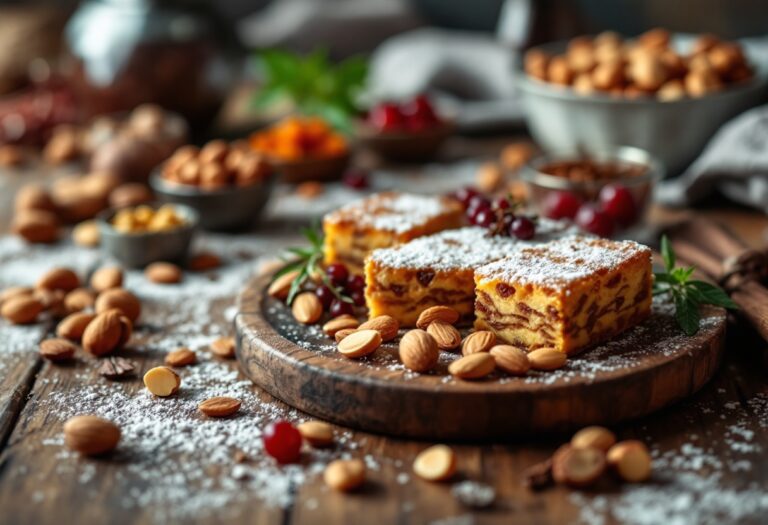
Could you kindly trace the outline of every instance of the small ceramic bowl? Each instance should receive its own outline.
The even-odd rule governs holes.
[[[168,203],[185,205],[196,210],[199,216],[200,227],[206,230],[221,231],[233,231],[242,230],[252,226],[260,216],[271,196],[276,175],[272,174],[261,183],[247,186],[233,186],[215,190],[206,190],[193,186],[169,182],[161,176],[161,170],[157,170],[150,176],[150,185],[160,200]]]
[[[269,160],[279,174],[279,181],[294,184],[309,181],[327,181],[340,179],[350,162],[350,153],[324,158],[311,158],[295,161],[287,161],[269,156]]]
[[[96,216],[100,232],[102,249],[126,267],[141,268],[153,262],[162,261],[183,263],[187,256],[198,225],[199,219],[198,213],[193,209],[187,206],[175,204],[175,209],[184,220],[183,224],[171,230],[155,232],[133,233],[125,233],[114,229],[111,222],[119,209],[109,209]],[[147,205],[156,209],[160,207],[162,203],[153,203]]]
[[[425,161],[433,158],[448,137],[453,133],[455,126],[452,120],[443,120],[442,122],[422,131],[416,132],[399,131],[393,132],[381,132],[362,122],[357,127],[357,139],[362,146],[369,149],[384,159],[397,162],[412,162]]]

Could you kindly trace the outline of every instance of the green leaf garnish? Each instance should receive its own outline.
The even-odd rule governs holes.
[[[676,256],[666,235],[661,237],[661,253],[665,268],[665,272],[654,272],[653,295],[671,295],[675,308],[676,319],[680,327],[687,335],[692,336],[698,331],[700,316],[700,306],[706,304],[732,309],[738,309],[738,307],[722,289],[708,282],[691,279],[696,267],[676,267]]]

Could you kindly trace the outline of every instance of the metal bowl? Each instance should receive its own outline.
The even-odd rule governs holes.
[[[274,186],[276,175],[272,174],[261,183],[247,186],[233,186],[215,190],[207,190],[198,188],[194,186],[170,183],[161,177],[161,168],[154,171],[150,178],[150,185],[160,200],[169,203],[185,205],[194,209],[199,215],[199,224],[204,230],[223,231],[233,231],[245,229],[253,225],[260,216],[270,197]]]
[[[119,209],[112,209],[106,210],[97,216],[97,220],[100,232],[102,249],[108,253],[126,267],[141,268],[151,263],[159,261],[176,262],[182,263],[186,258],[199,221],[199,215],[195,210],[187,206],[175,204],[175,208],[184,221],[183,225],[168,231],[137,233],[124,233],[112,228],[111,221]],[[153,203],[147,205],[156,209],[160,207],[163,203]]]
[[[759,69],[753,79],[699,98],[685,98],[672,101],[662,101],[652,98],[626,99],[603,94],[582,95],[569,88],[530,78],[521,69],[516,76],[516,83],[522,98],[528,126],[535,141],[546,151],[579,151],[594,154],[614,146],[633,146],[646,150],[661,161],[669,174],[677,174],[694,160],[720,126],[735,116],[760,102],[765,94],[768,76]],[[546,51],[559,53],[565,46],[561,43],[540,47]]]

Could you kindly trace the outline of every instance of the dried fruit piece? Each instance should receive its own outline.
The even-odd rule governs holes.
[[[263,441],[266,452],[280,463],[292,463],[299,460],[301,453],[302,437],[298,430],[289,422],[285,421],[277,421],[268,425],[263,433]]]
[[[88,456],[104,454],[115,449],[120,439],[121,433],[119,428],[111,421],[92,415],[81,415],[73,417],[66,421],[63,427],[65,443],[68,448]]]
[[[139,317],[141,312],[141,304],[137,297],[123,288],[111,288],[101,293],[98,297],[95,304],[95,312],[101,313],[114,308],[119,310],[134,324]]]
[[[606,453],[616,442],[616,435],[605,427],[597,426],[589,426],[578,431],[571,439],[571,445],[575,448],[596,448]]]
[[[423,479],[430,481],[442,481],[447,480],[454,476],[456,469],[456,457],[454,451],[449,447],[445,445],[436,445],[430,447],[418,454],[413,464],[413,469],[416,474]]]
[[[213,341],[210,345],[210,351],[218,357],[223,358],[230,359],[235,357],[236,344],[233,337],[224,337]]]
[[[509,345],[496,345],[490,349],[489,353],[494,357],[496,366],[505,372],[512,375],[525,375],[531,367],[527,354],[523,350],[517,347]]]
[[[289,293],[292,283],[299,274],[298,270],[294,271],[290,271],[274,279],[270,285],[267,291],[269,295],[278,299],[285,300]]]
[[[158,284],[175,284],[181,282],[183,276],[183,272],[180,267],[174,264],[166,262],[156,262],[147,266],[144,272],[147,279]]]
[[[334,436],[333,427],[328,423],[321,421],[314,420],[302,423],[297,426],[297,428],[304,440],[308,442],[312,446],[316,448],[323,448],[332,445],[334,441]]]
[[[636,440],[628,440],[617,443],[608,450],[607,457],[608,463],[617,473],[624,480],[630,482],[641,482],[646,480],[650,477],[652,470],[652,462],[650,454],[646,446],[643,442]]]
[[[377,349],[382,344],[382,338],[380,334],[377,330],[367,329],[356,331],[345,338],[338,344],[338,349],[341,354],[349,358],[359,358],[368,355]]]
[[[57,336],[68,339],[73,341],[80,342],[85,330],[90,323],[96,316],[96,314],[83,312],[77,312],[67,316],[59,322],[56,331]]]
[[[291,308],[294,318],[299,322],[303,324],[312,324],[318,321],[322,315],[323,309],[321,302],[315,294],[311,292],[304,292],[297,295],[294,299]]]
[[[68,268],[54,268],[45,273],[36,284],[36,288],[50,290],[60,290],[68,292],[80,286],[80,280],[75,272]]]
[[[494,371],[495,367],[495,358],[488,353],[481,352],[479,353],[471,354],[458,359],[450,364],[448,368],[449,373],[453,376],[462,379],[479,379],[485,377]]]
[[[198,409],[206,415],[210,417],[227,417],[232,415],[240,409],[241,401],[237,399],[229,397],[213,397],[202,402],[198,405]]]
[[[43,340],[39,346],[41,355],[48,360],[55,362],[65,361],[71,359],[74,355],[76,351],[76,346],[66,339],[58,338]]]
[[[534,350],[527,354],[528,359],[532,368],[536,370],[549,371],[560,368],[566,363],[567,359],[566,354],[550,347],[544,347]]]
[[[462,338],[460,333],[453,325],[440,321],[433,321],[426,328],[427,333],[432,336],[441,350],[452,350],[458,347],[461,343]]]
[[[361,486],[365,481],[366,468],[364,462],[358,459],[353,459],[345,460],[336,460],[328,464],[324,472],[324,480],[327,485],[333,489],[346,492],[351,491]]]
[[[337,343],[341,341],[349,335],[358,330],[355,329],[343,329],[338,331],[334,334],[334,338]]]
[[[98,370],[99,374],[109,379],[120,379],[131,376],[136,372],[136,365],[133,361],[119,357],[110,356],[102,360],[102,362]]]
[[[164,361],[166,365],[176,367],[181,367],[195,364],[197,360],[195,352],[188,348],[182,347],[168,353],[165,357]]]
[[[101,356],[112,352],[121,347],[127,342],[130,337],[132,329],[130,321],[119,310],[112,309],[95,316],[93,320],[89,323],[82,335],[82,345],[84,350],[96,356]]]
[[[400,327],[398,321],[393,317],[386,315],[381,315],[368,320],[359,326],[359,330],[375,330],[380,333],[382,341],[386,342],[396,338]]]
[[[359,321],[353,316],[345,314],[330,320],[323,325],[322,329],[325,334],[333,337],[338,331],[346,329],[356,329],[359,325]]]
[[[578,488],[586,487],[595,483],[602,475],[606,467],[606,460],[604,452],[595,448],[576,448],[570,447],[553,458],[553,472],[558,472],[558,481],[562,480],[567,485]]]
[[[117,267],[104,267],[95,271],[91,277],[90,284],[93,289],[98,292],[102,292],[109,289],[120,288],[123,282],[123,271]]]
[[[417,320],[416,324],[417,328],[426,329],[433,321],[441,321],[450,324],[455,324],[459,319],[460,315],[455,309],[445,306],[433,306],[422,311]]]
[[[34,322],[39,314],[43,311],[43,304],[36,297],[25,295],[17,295],[3,302],[2,306],[0,309],[0,315],[9,321],[14,324],[28,324]]]
[[[480,352],[488,352],[496,343],[496,337],[494,333],[486,330],[479,330],[468,335],[464,340],[462,344],[462,354],[466,356],[467,355]]]
[[[433,369],[437,364],[439,357],[439,352],[438,345],[434,338],[424,330],[418,329],[414,329],[406,333],[400,341],[399,350],[399,356],[405,367],[413,371],[422,373]]]
[[[177,392],[180,386],[181,382],[179,375],[169,368],[164,366],[158,366],[147,371],[143,377],[143,381],[147,389],[156,396],[163,397],[167,397]]]

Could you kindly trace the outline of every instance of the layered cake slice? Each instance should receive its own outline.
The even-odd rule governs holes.
[[[530,246],[551,240],[573,232],[573,228],[564,222],[540,219],[535,238],[526,242],[508,237],[490,235],[487,229],[478,227],[467,227],[420,238],[393,248],[375,250],[367,259],[365,267],[366,289],[366,301],[371,317],[385,314],[394,317],[404,326],[413,326],[420,312],[429,307],[439,305],[451,306],[457,310],[465,320],[471,320],[474,309],[474,271],[477,267],[510,255],[523,246]]]
[[[452,198],[437,196],[425,196],[392,192],[383,192],[354,202],[326,215],[323,220],[324,240],[324,264],[344,263],[352,273],[362,273],[364,260],[367,254],[377,248],[389,247],[423,236],[449,229],[458,228],[463,224],[463,207]]]
[[[620,241],[572,236],[540,246],[522,249],[510,257],[482,266],[475,271],[476,298],[475,307],[475,329],[491,330],[502,340],[529,350],[547,346],[572,354],[611,338],[642,321],[650,314],[652,277],[650,248],[632,241]]]

